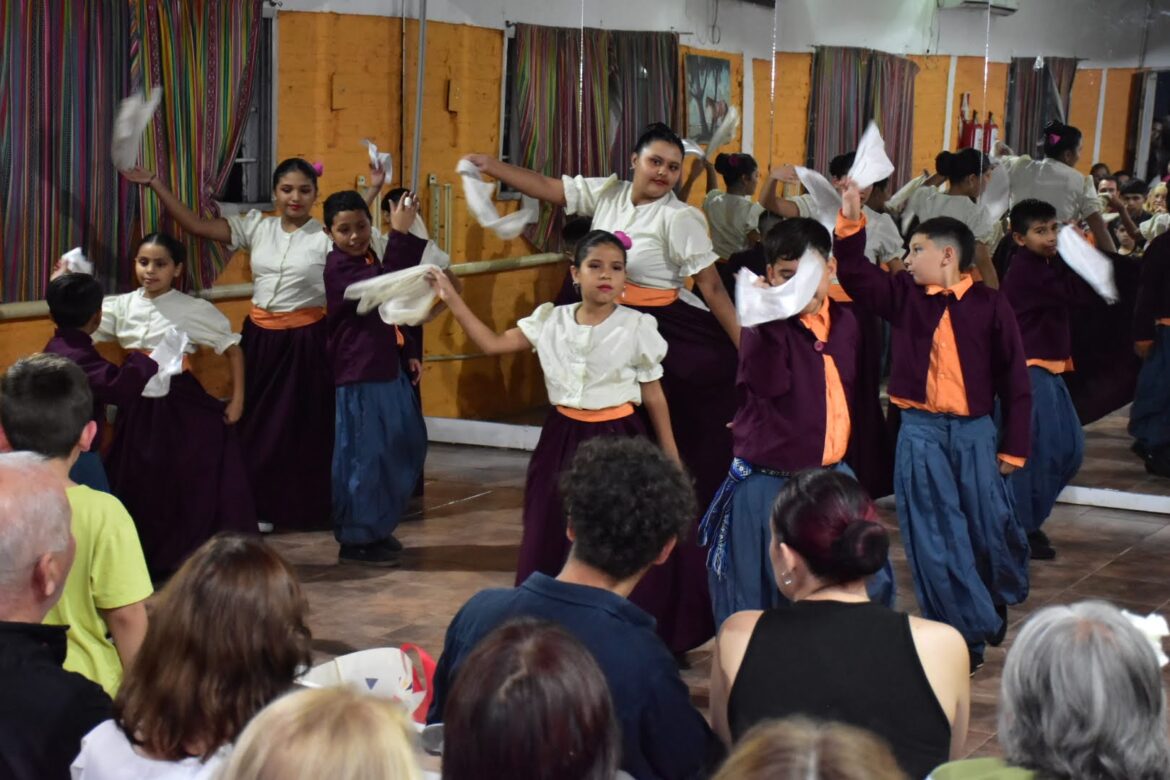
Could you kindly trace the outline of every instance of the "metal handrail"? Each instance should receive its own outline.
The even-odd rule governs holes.
[[[467,262],[452,265],[451,270],[457,276],[463,277],[519,270],[558,263],[566,260],[565,255],[558,253],[541,253],[533,255]],[[0,321],[10,320],[31,319],[48,316],[49,312],[47,304],[44,300],[0,304]],[[250,298],[253,292],[253,286],[250,282],[215,286],[193,293],[197,297],[212,301],[236,300]]]

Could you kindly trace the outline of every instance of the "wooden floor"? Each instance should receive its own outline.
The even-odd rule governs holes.
[[[272,535],[271,542],[297,567],[310,599],[315,650],[321,660],[354,650],[413,642],[438,657],[447,625],[460,606],[481,588],[511,586],[521,529],[520,512],[528,453],[432,444],[427,461],[426,496],[410,522],[403,523],[397,535],[406,547],[401,568],[388,570],[337,564],[337,546],[328,532]],[[1010,613],[1011,628],[1003,648],[988,648],[985,667],[972,679],[973,700],[967,752],[976,755],[996,754],[996,703],[1004,657],[1023,619],[1044,605],[1099,598],[1142,613],[1170,611],[1170,518],[1162,515],[1059,505],[1046,528],[1059,554],[1055,561],[1033,563],[1031,598]],[[709,645],[689,653],[690,668],[682,672],[697,705],[705,711],[708,704]],[[892,546],[900,609],[915,612],[914,595],[899,542]],[[897,540],[896,522],[889,502],[883,502],[883,514]]]

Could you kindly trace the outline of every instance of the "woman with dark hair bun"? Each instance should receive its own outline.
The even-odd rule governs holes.
[[[759,169],[757,161],[748,153],[719,153],[713,162],[707,158],[696,162],[689,177],[680,189],[679,199],[688,201],[691,188],[701,171],[706,170],[706,192],[702,207],[709,224],[714,249],[724,263],[734,254],[750,248],[760,241],[759,219],[767,210],[753,199],[759,183]],[[719,189],[716,176],[722,176],[725,189]]]
[[[791,604],[764,611],[740,611],[726,620],[720,631],[712,664],[711,711],[714,728],[729,745],[761,721],[801,714],[866,728],[886,740],[909,777],[924,777],[936,766],[960,754],[966,736],[969,704],[968,654],[964,638],[949,625],[907,616],[868,601],[865,579],[886,563],[890,540],[871,500],[854,479],[835,471],[804,471],[788,481],[773,505],[771,557],[779,588]]]

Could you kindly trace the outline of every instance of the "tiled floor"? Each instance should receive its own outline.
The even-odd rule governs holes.
[[[428,457],[426,495],[415,521],[404,523],[397,534],[406,546],[402,568],[387,570],[337,565],[335,545],[329,532],[273,535],[271,542],[297,566],[311,602],[314,647],[321,659],[358,649],[414,642],[438,657],[447,623],[466,599],[484,587],[511,586],[520,533],[520,508],[528,453],[433,444]],[[988,649],[985,667],[974,677],[968,752],[978,755],[996,754],[996,704],[1003,661],[1022,620],[1044,605],[1101,597],[1138,612],[1170,611],[1170,518],[1165,516],[1061,505],[1046,528],[1060,554],[1056,561],[1034,563],[1031,598],[1010,613],[1011,625],[1004,647]],[[710,646],[693,651],[683,675],[698,706],[707,708]],[[892,546],[901,608],[915,612],[912,588],[899,543]],[[891,505],[883,501],[885,518],[896,531]]]
[[[1126,407],[1086,427],[1086,456],[1085,463],[1072,484],[1083,487],[1113,489],[1160,496],[1170,496],[1170,479],[1147,474],[1141,461],[1130,449],[1133,439],[1126,433],[1130,409]]]

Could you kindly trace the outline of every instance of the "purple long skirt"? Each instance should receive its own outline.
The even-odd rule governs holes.
[[[131,406],[119,410],[113,442],[106,463],[113,493],[123,502],[135,522],[152,578],[164,577],[172,574],[189,554],[220,531],[257,532],[256,513],[235,429],[223,421],[225,404],[209,395],[189,372],[171,378],[169,394],[162,398],[138,398]]]
[[[666,564],[652,568],[631,595],[631,600],[656,618],[660,635],[673,652],[682,652],[701,645],[715,634],[707,581],[706,550],[697,544],[697,524],[725,477],[732,455],[732,436],[727,424],[734,418],[736,403],[734,388],[738,353],[712,313],[680,301],[661,307],[630,307],[655,316],[660,333],[668,343],[662,383],[669,407],[672,429],[681,457],[694,480],[699,511],[688,539],[680,542]]]
[[[611,436],[645,436],[646,428],[640,415],[635,413],[620,419],[598,423],[578,421],[565,416],[553,408],[549,413],[528,467],[524,497],[523,534],[517,568],[516,585],[520,584],[536,571],[556,577],[567,558],[570,545],[566,535],[567,524],[558,484],[562,472],[566,470],[581,443],[592,438]]]
[[[324,320],[306,326],[280,330],[261,328],[248,319],[244,320],[242,348],[246,367],[245,413],[239,424],[239,433],[259,519],[280,528],[303,530],[330,528],[331,467],[334,432],[334,388],[325,350],[326,324]]]
[[[887,424],[881,405],[880,394],[882,339],[882,324],[880,319],[855,303],[847,302],[839,305],[851,308],[856,317],[860,331],[857,372],[854,387],[854,399],[850,409],[851,434],[845,461],[851,468],[860,483],[873,498],[879,498],[893,493],[893,470],[895,441]]]

